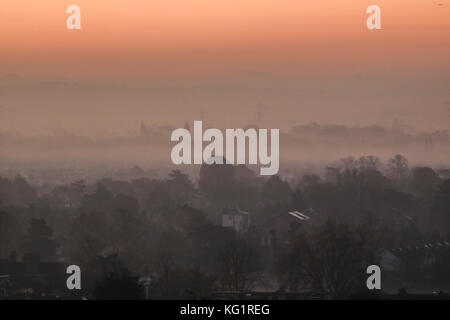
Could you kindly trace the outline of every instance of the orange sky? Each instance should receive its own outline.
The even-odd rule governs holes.
[[[434,72],[436,68],[450,70],[450,3],[446,0],[310,0],[69,0],[2,0],[0,7],[0,47],[1,69],[3,73],[70,76],[83,78],[113,76],[137,78],[160,74],[183,75],[187,77],[205,74],[218,74],[233,71],[240,72],[249,68],[267,72],[319,74],[351,68],[373,68],[381,72],[388,71],[395,65],[399,72]],[[70,31],[65,28],[66,9],[69,4],[78,4],[82,11],[82,31]],[[382,31],[370,31],[365,28],[366,9],[371,3],[381,6]]]
[[[20,130],[24,132],[47,132],[61,128],[83,133],[128,132],[139,127],[140,122],[181,125],[188,119],[203,117],[214,125],[233,127],[250,123],[255,120],[255,105],[260,102],[265,105],[263,124],[269,127],[287,128],[298,123],[321,122],[350,124],[377,124],[390,125],[395,118],[422,129],[449,128],[448,110],[450,103],[450,0],[83,0],[0,0],[0,130]],[[82,29],[77,31],[66,30],[66,8],[71,4],[78,4],[82,11]],[[366,8],[372,4],[380,5],[382,30],[369,31],[366,27]]]

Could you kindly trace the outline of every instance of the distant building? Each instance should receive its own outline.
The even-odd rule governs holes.
[[[236,232],[240,233],[244,233],[248,231],[250,223],[249,213],[242,210],[236,207],[235,209],[224,208],[222,214],[222,227],[229,227],[233,228]]]

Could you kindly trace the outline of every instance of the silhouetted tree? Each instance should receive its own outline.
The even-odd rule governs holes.
[[[222,290],[237,291],[251,291],[256,285],[262,281],[263,277],[263,271],[259,258],[258,250],[247,241],[243,239],[234,239],[226,244],[224,248],[218,252],[217,261],[217,272],[218,284]]]
[[[219,207],[225,206],[235,202],[241,195],[235,193],[236,182],[234,175],[234,167],[229,164],[203,164],[200,169],[199,180],[199,190],[202,194],[206,195],[207,199]],[[224,163],[227,160],[223,159]]]
[[[358,168],[360,171],[371,170],[379,170],[381,166],[381,163],[378,157],[371,155],[367,155],[369,156],[363,156],[359,158],[358,163]]]
[[[183,173],[179,170],[173,170],[169,175],[169,179],[166,181],[171,199],[171,203],[175,206],[181,206],[189,203],[193,201],[196,194],[195,188],[188,175]]]
[[[399,154],[398,154],[389,160],[388,165],[388,169],[391,176],[394,180],[398,182],[406,178],[408,173],[408,160],[403,156]]]
[[[142,286],[138,283],[138,277],[132,275],[128,269],[123,269],[119,271],[116,271],[106,274],[102,280],[96,282],[93,294],[94,294],[95,299],[102,300],[132,300],[143,299],[144,290]]]
[[[305,186],[309,188],[309,187],[313,187],[317,185],[321,182],[321,177],[315,174],[307,174],[302,177],[302,180]]]
[[[345,225],[332,222],[327,222],[307,237],[300,235],[287,252],[280,257],[279,266],[280,279],[288,284],[291,290],[295,290],[301,282],[337,298],[347,297],[358,291],[364,286],[365,268],[374,261],[374,256],[363,233],[351,229]]]
[[[438,191],[435,196],[434,202],[432,208],[432,215],[433,221],[437,227],[437,229],[445,231],[450,231],[450,179],[446,179],[441,184]]]
[[[431,270],[432,276],[433,281],[436,287],[443,290],[450,290],[450,251],[447,247],[437,253],[436,258]]]
[[[106,212],[110,211],[112,201],[114,196],[111,191],[106,188],[100,184],[98,184],[95,193],[86,195],[81,199],[81,208],[89,210],[97,210]]]
[[[293,209],[298,210],[303,210],[307,209],[307,206],[304,194],[298,185],[292,193],[292,205]]]
[[[25,237],[22,244],[22,248],[23,252],[28,253],[34,253],[39,254],[42,261],[55,261],[57,258],[57,249],[58,245],[56,241],[52,238],[53,234],[53,230],[49,227],[44,219],[37,219],[33,218],[30,222],[30,226],[28,230],[28,233]]]
[[[83,211],[78,216],[73,219],[70,229],[71,234],[70,245],[70,257],[79,264],[86,274],[95,276],[101,274],[102,270],[101,263],[101,259],[100,255],[107,246],[109,242],[108,231],[108,225],[105,213],[95,210]]]
[[[170,277],[166,279],[164,276],[157,277],[152,283],[151,288],[151,294],[152,298],[161,299],[198,299],[207,297],[213,292],[215,279],[211,276],[204,273],[196,266],[189,268],[185,268],[177,267],[170,271]]]
[[[413,169],[413,187],[420,193],[428,196],[434,193],[437,189],[441,181],[439,177],[434,170],[428,167],[417,167]]]
[[[262,194],[264,203],[268,204],[272,204],[283,203],[290,204],[292,200],[292,192],[290,187],[288,183],[284,181],[277,175],[272,175],[267,181],[263,187]]]

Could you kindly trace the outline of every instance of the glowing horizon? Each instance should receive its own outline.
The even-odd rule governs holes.
[[[426,0],[375,1],[382,8],[382,30],[373,32],[365,29],[365,9],[374,1],[328,0],[310,2],[289,0],[278,1],[270,0],[226,0],[206,1],[198,0],[108,1],[104,0],[90,1],[85,0],[67,1],[44,0],[37,3],[24,0],[3,0],[0,13],[0,29],[3,33],[0,45],[0,55],[3,73],[67,75],[83,78],[122,75],[129,77],[145,77],[149,72],[192,75],[221,73],[232,68],[239,70],[248,67],[269,71],[292,73],[303,72],[315,74],[327,71],[339,70],[340,66],[351,67],[375,66],[378,71],[395,61],[399,70],[408,71],[421,60],[431,68],[450,70],[450,5],[439,6]],[[82,10],[82,31],[70,31],[65,28],[65,10],[69,4],[78,4]]]

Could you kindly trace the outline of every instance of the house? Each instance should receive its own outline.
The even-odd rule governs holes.
[[[249,213],[242,210],[236,207],[235,209],[224,208],[222,212],[222,224],[221,222],[222,227],[228,227],[233,228],[236,232],[241,233],[245,233],[249,230],[250,220]]]

